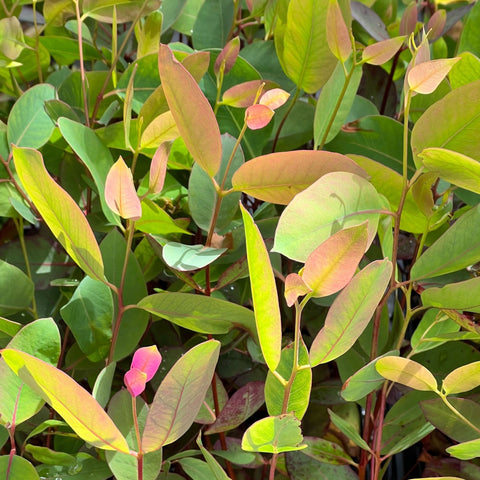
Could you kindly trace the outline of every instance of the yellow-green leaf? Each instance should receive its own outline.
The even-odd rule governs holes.
[[[454,370],[444,379],[442,384],[444,392],[448,395],[466,392],[480,385],[480,362],[474,362],[463,366],[462,366]]]
[[[367,46],[362,53],[362,60],[369,64],[376,65],[381,65],[385,63],[393,57],[402,46],[406,36],[400,36],[378,42],[374,44]]]

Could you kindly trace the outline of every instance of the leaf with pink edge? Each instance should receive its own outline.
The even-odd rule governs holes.
[[[438,59],[420,63],[416,65],[408,72],[407,77],[408,85],[412,91],[423,94],[428,94],[432,93],[446,76],[455,63],[459,61],[461,57],[454,57],[456,58],[442,59]]]
[[[266,105],[257,104],[247,107],[245,114],[245,121],[248,127],[252,130],[257,130],[267,126],[274,114],[274,111]]]

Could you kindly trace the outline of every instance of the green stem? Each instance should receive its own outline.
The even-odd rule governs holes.
[[[287,110],[279,126],[276,134],[274,140],[272,148],[272,152],[275,152],[276,148],[280,135],[282,129],[298,98],[300,91],[299,87],[298,89],[297,87],[295,93]]]
[[[320,142],[315,148],[316,149],[322,150],[325,144],[336,117],[349,85],[355,69],[357,66],[353,61],[352,67],[346,76],[344,84],[331,115],[325,131]]]

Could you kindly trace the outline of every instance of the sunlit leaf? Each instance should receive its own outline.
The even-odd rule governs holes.
[[[257,104],[247,107],[245,114],[245,121],[247,125],[251,130],[255,130],[260,129],[266,126],[270,121],[274,114],[274,111],[266,105]]]
[[[142,438],[142,445],[145,453],[155,451],[165,445],[172,443],[183,435],[192,424],[202,404],[208,388],[213,377],[220,349],[220,343],[215,340],[210,340],[194,347],[181,357],[170,370],[162,382],[156,393],[148,414]]]
[[[446,395],[455,394],[470,391],[480,385],[480,362],[474,362],[462,366],[456,369],[447,375],[443,381],[442,387]]]
[[[171,146],[171,144],[165,142],[160,144],[155,153],[152,159],[149,174],[149,192],[154,193],[160,193],[163,188],[166,174],[168,158]]]
[[[299,297],[311,292],[311,288],[306,285],[301,276],[295,273],[292,273],[286,276],[285,283],[285,291],[284,293],[286,300],[288,306],[291,307]]]
[[[126,441],[111,419],[94,398],[68,375],[49,364],[26,353],[10,349],[4,349],[1,354],[12,370],[58,412],[75,432],[84,440],[94,446],[103,449],[120,451],[124,453],[129,453],[129,448]]]
[[[286,205],[300,192],[304,190],[325,174],[335,171],[351,172],[361,176],[366,176],[363,170],[345,155],[323,151],[298,150],[287,152],[278,152],[257,157],[247,162],[236,171],[232,179],[233,186],[236,191],[241,191],[264,201]]]
[[[51,178],[44,165],[42,155],[36,150],[15,147],[13,151],[15,166],[23,186],[52,232],[68,253],[77,264],[87,275],[100,281],[104,280],[103,262],[97,242],[88,222],[78,206],[66,191],[62,188]]]
[[[165,142],[175,140],[180,134],[180,133],[171,111],[162,113],[153,119],[147,126],[143,132],[140,143],[142,148],[156,148]]]
[[[446,450],[449,454],[461,460],[469,460],[480,457],[480,439],[470,441],[448,447]]]
[[[242,215],[245,228],[247,255],[256,325],[261,347],[266,363],[271,371],[275,370],[280,360],[281,350],[281,318],[276,285],[272,268],[267,250],[260,232],[249,213],[241,206]]]
[[[228,249],[224,248],[219,249],[210,247],[206,247],[203,245],[187,245],[176,242],[167,242],[163,248],[163,258],[168,265],[176,270],[185,271],[197,270],[206,266],[213,262],[223,254]]]
[[[329,0],[327,9],[326,30],[326,34],[328,45],[331,51],[337,59],[344,63],[352,51],[352,42],[351,42],[349,30],[346,24],[341,10],[337,0]]]
[[[222,152],[221,147],[220,132],[211,106],[194,79],[180,63],[175,60],[168,46],[161,44],[159,54],[159,70],[166,99],[181,135],[188,149],[197,163],[212,177],[216,174],[220,166]]]
[[[401,357],[390,357],[379,358],[376,363],[376,369],[383,377],[391,381],[397,382],[410,387],[416,390],[425,391],[436,391],[437,387],[437,383],[433,375],[427,368],[415,361]]]
[[[223,94],[222,99],[223,104],[239,108],[247,108],[253,104],[261,86],[263,85],[263,93],[277,85],[272,82],[260,80],[249,80],[251,81],[244,82],[234,85],[226,90]]]
[[[406,36],[400,36],[378,42],[368,46],[363,50],[362,55],[362,60],[369,64],[376,65],[381,65],[387,62],[394,56],[404,43]]]
[[[367,326],[377,306],[384,294],[392,273],[392,263],[386,259],[381,261],[375,261],[371,263],[357,274],[337,297],[329,310],[323,327],[314,340],[310,349],[310,364],[313,366],[333,360],[347,351],[355,342]]]
[[[124,23],[135,19],[140,12],[145,16],[159,8],[160,4],[160,0],[150,0],[146,1],[142,0],[84,0],[83,5],[84,14],[101,22],[112,23],[113,14],[113,10],[115,7],[115,14],[118,23]]]
[[[258,104],[264,105],[268,107],[273,110],[275,110],[285,104],[288,99],[291,95],[289,93],[279,88],[274,88],[265,92],[261,97]]]

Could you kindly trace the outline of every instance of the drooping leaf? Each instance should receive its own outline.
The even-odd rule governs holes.
[[[307,93],[313,93],[320,89],[328,79],[336,65],[337,60],[328,47],[326,30],[327,10],[328,0],[293,0],[289,2],[283,38],[279,41],[283,43],[281,51],[277,48],[279,59],[286,74],[296,85]]]
[[[244,434],[242,440],[242,449],[246,451],[254,452],[277,453],[300,450],[307,447],[302,442],[303,438],[300,427],[300,422],[292,413],[282,415],[266,417],[256,422],[247,429]]]
[[[169,47],[161,44],[159,55],[159,71],[165,96],[182,137],[188,149],[197,163],[212,177],[216,174],[220,166],[222,152],[221,147],[220,132],[212,109],[206,98],[201,91],[197,83],[184,67],[174,59]]]
[[[227,333],[234,325],[248,330],[253,336],[255,331],[254,316],[252,311],[242,306],[212,297],[201,296],[187,293],[173,292],[166,292],[150,295],[144,298],[137,304],[138,308],[144,309],[152,314],[168,320],[185,328],[202,333],[220,334]]]
[[[272,268],[267,250],[260,232],[249,213],[241,206],[242,215],[244,223],[246,240],[247,255],[256,325],[262,353],[270,371],[274,371],[279,363],[281,352],[281,318],[276,285]]]
[[[176,242],[167,242],[163,248],[163,258],[169,266],[177,270],[184,271],[188,271],[200,269],[208,265],[213,262],[223,254],[228,249],[224,248],[219,249],[210,247],[206,247],[202,245],[186,245]]]
[[[380,358],[375,365],[378,372],[385,378],[391,381],[397,382],[410,387],[416,390],[425,391],[436,391],[437,387],[437,383],[433,375],[427,368],[415,361],[401,357],[391,357]]]
[[[367,222],[341,230],[331,236],[311,253],[307,259],[302,274],[302,278],[312,291],[314,297],[319,297],[327,296],[336,293],[344,287],[352,278],[366,250],[367,244]]]
[[[371,244],[376,233],[379,216],[378,210],[382,209],[383,205],[379,196],[372,185],[363,178],[353,173],[341,172],[333,172],[323,176],[302,192],[296,195],[283,212],[279,221],[275,237],[274,250],[292,259],[304,262],[315,248],[334,233],[344,228],[360,224],[368,220],[368,239],[367,246]],[[298,242],[298,237],[302,237],[302,242]],[[322,205],[321,209],[316,207]]]
[[[463,154],[442,148],[435,148],[427,148],[420,152],[417,157],[422,163],[428,171],[437,175],[447,181],[465,189],[476,193],[480,193],[480,162]]]
[[[51,178],[44,165],[42,155],[36,150],[16,147],[13,151],[15,166],[23,186],[41,215],[55,236],[78,266],[89,276],[100,281],[104,280],[103,262],[97,242],[88,222],[78,206],[66,191],[62,188]]]
[[[323,327],[314,340],[310,349],[310,364],[313,366],[333,360],[347,351],[355,342],[367,326],[377,306],[384,294],[392,273],[392,265],[389,260],[385,259],[381,261],[374,261],[358,273],[337,297],[329,310]]]
[[[183,435],[192,424],[201,406],[214,373],[220,349],[220,343],[215,340],[210,340],[192,348],[176,362],[162,382],[156,393],[148,414],[142,438],[143,449],[146,453],[155,451],[165,445],[172,443]]]
[[[14,372],[58,412],[75,432],[83,439],[92,445],[102,449],[120,451],[124,453],[129,453],[129,448],[125,439],[113,422],[94,398],[68,375],[49,364],[26,353],[11,349],[3,349],[2,354],[3,358]]]
[[[286,152],[278,152],[257,157],[247,162],[236,171],[232,179],[233,188],[237,191],[241,191],[264,201],[285,205],[289,204],[296,194],[306,189],[322,176],[333,171],[351,172],[361,176],[365,176],[364,171],[348,158],[342,155],[324,151],[298,150]]]

